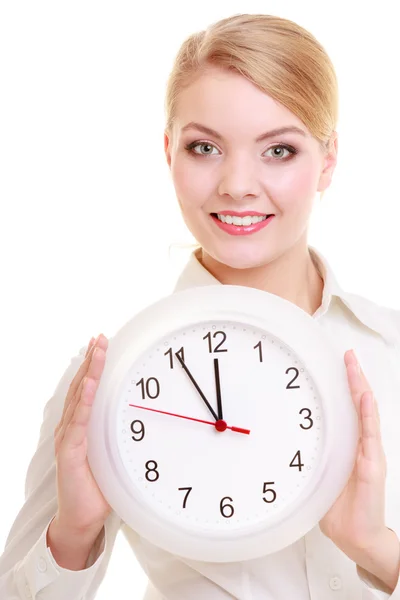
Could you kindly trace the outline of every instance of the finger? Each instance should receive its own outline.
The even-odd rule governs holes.
[[[90,342],[85,357],[77,372],[71,382],[65,399],[63,416],[68,405],[72,397],[74,397],[78,389],[78,388],[87,372],[91,359],[97,340],[95,340],[91,346]]]
[[[354,351],[350,350],[345,353],[344,358],[347,374],[349,387],[358,418],[358,436],[360,445],[362,448],[363,420],[361,409],[361,399],[363,392],[365,392],[365,386],[361,384],[361,368],[355,355]]]
[[[93,345],[93,344],[96,340],[93,336],[90,341],[85,354],[85,358],[86,358],[89,352]]]
[[[381,425],[380,416],[378,403],[375,396],[374,397],[374,401],[375,413],[378,423],[379,427],[379,431],[381,431],[380,428]]]
[[[361,396],[363,392],[369,391],[373,393],[373,391],[366,377],[354,351],[355,350],[350,350],[345,353],[345,362],[348,369],[350,389],[358,396],[354,398],[358,412],[361,400]],[[380,417],[378,404],[374,395],[375,410],[376,416],[380,427]]]
[[[64,434],[66,428],[71,420],[77,405],[81,399],[82,394],[84,391],[85,380],[92,379],[97,386],[105,363],[105,352],[100,348],[95,347],[92,352],[91,359],[86,375],[81,381],[77,390],[77,392],[70,402],[66,409],[65,415],[62,427]]]
[[[107,338],[103,334],[99,334],[99,335],[90,348],[88,348],[85,358],[78,370],[75,376],[70,385],[70,388],[68,392],[71,396],[75,395],[77,389],[81,381],[85,375],[87,371],[93,352],[96,347],[106,349],[108,342]]]
[[[93,351],[90,364],[86,376],[81,381],[75,395],[71,400],[66,408],[65,414],[58,436],[58,446],[64,441],[65,433],[72,419],[77,406],[85,393],[85,386],[88,385],[86,381],[94,381],[94,392],[95,394],[104,368],[106,353],[102,348],[95,347]],[[88,391],[90,396],[91,391]],[[88,386],[91,387],[92,383]]]
[[[64,438],[66,430],[71,419],[74,411],[76,407],[77,398],[80,398],[82,393],[86,386],[87,382],[87,377],[85,376],[80,383],[76,394],[71,400],[69,404],[65,408],[65,413],[63,419],[59,423],[55,431],[54,440],[55,448],[55,452],[57,456],[59,450]]]
[[[63,413],[61,419],[62,422],[64,420],[66,411],[72,399],[76,396],[79,386],[82,382],[83,379],[87,374],[92,358],[93,353],[95,348],[98,347],[105,349],[107,348],[108,342],[107,338],[103,334],[99,334],[98,338],[94,341],[90,349],[88,349],[86,357],[79,368],[70,385],[65,399]]]
[[[92,379],[85,379],[85,383],[83,387],[79,402],[76,407],[71,419],[66,428],[63,440],[63,451],[69,452],[81,447],[85,440],[87,433],[87,427],[89,422],[92,406],[95,396],[97,386],[95,381]],[[86,458],[86,447],[84,456],[75,455],[75,459],[82,460]]]
[[[369,383],[361,366],[357,356],[354,350],[350,350],[345,353],[345,362],[347,367],[350,365],[354,365],[355,368],[358,369],[358,372],[360,384],[364,386],[363,389],[364,391],[371,390],[371,387]]]
[[[368,460],[373,461],[379,460],[382,453],[380,429],[376,413],[374,398],[372,392],[366,392],[362,395],[361,404],[362,434],[362,449],[364,457]]]
[[[361,394],[366,391],[372,391],[371,387],[368,382],[365,376],[362,372],[361,367],[354,353],[351,351],[345,353],[345,360],[347,371],[350,389],[357,406],[359,409],[359,405],[361,398]]]
[[[54,436],[55,440],[55,450],[57,455],[61,443],[64,437],[66,428],[70,420],[75,409],[76,403],[80,397],[84,386],[87,379],[86,375],[81,381],[79,385],[75,396],[71,398],[68,404],[65,404],[64,409],[63,417],[59,422],[55,430]]]
[[[71,403],[79,392],[79,389],[85,376],[86,376],[92,357],[93,352],[96,344],[93,344],[90,350],[88,350],[87,356],[82,363],[70,384],[65,398],[62,415],[56,429],[56,431],[61,428],[66,417],[67,411]]]

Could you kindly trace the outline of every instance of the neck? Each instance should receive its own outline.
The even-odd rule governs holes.
[[[322,302],[324,283],[306,245],[302,250],[295,246],[282,255],[273,260],[267,264],[258,267],[242,269],[236,269],[217,261],[202,248],[196,251],[196,256],[203,266],[219,281],[223,284],[253,287],[279,296],[295,304],[312,316],[320,306]]]

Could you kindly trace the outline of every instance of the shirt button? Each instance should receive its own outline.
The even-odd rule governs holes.
[[[340,577],[332,577],[330,580],[329,585],[332,590],[340,590],[342,587],[342,582]]]
[[[25,592],[26,598],[31,599],[32,597],[32,593],[31,595],[30,589],[28,584],[26,584],[25,588]]]
[[[44,572],[47,570],[47,565],[46,560],[42,557],[40,557],[38,561],[37,566],[38,571],[43,573]]]

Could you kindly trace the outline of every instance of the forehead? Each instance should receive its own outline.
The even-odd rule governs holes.
[[[212,68],[196,77],[189,85],[180,92],[177,100],[175,117],[178,130],[191,121],[196,121],[222,132],[225,127],[231,128],[234,123],[237,132],[242,128],[246,132],[256,135],[267,129],[271,129],[279,126],[296,125],[306,131],[306,127],[302,121],[287,108],[264,92],[243,76],[236,72]]]

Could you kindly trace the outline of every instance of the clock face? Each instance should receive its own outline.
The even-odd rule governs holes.
[[[279,518],[289,506],[293,509],[310,484],[320,461],[325,440],[323,403],[314,381],[299,357],[281,340],[264,330],[245,323],[228,320],[211,320],[178,329],[149,348],[132,364],[123,381],[116,399],[114,416],[115,438],[119,456],[130,488],[143,503],[165,519],[196,534],[249,531],[258,529]]]

